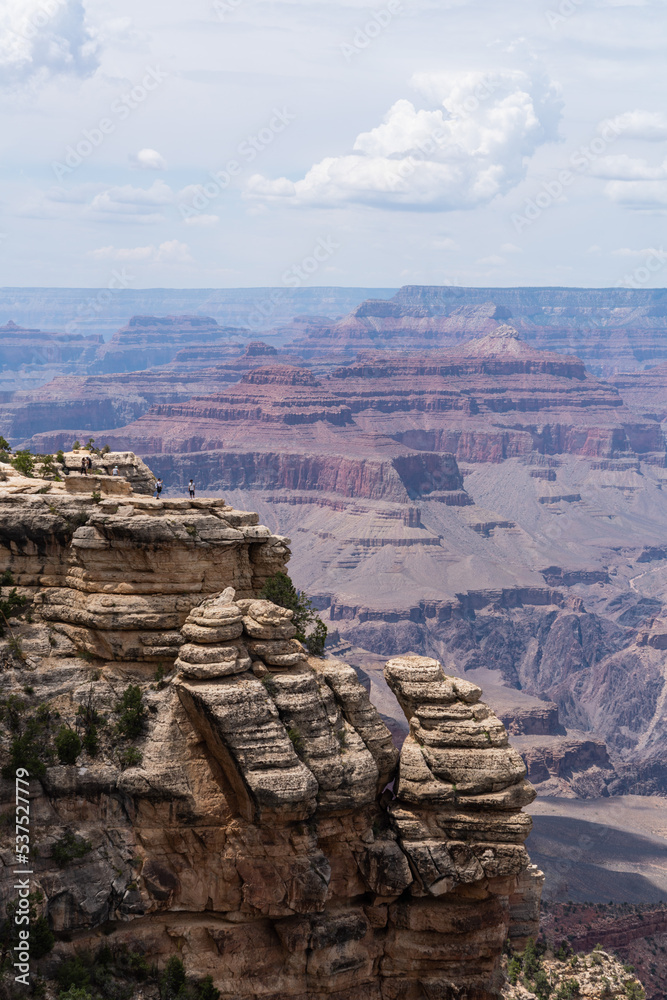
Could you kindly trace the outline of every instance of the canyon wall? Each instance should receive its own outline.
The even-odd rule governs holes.
[[[41,727],[40,770],[31,782],[33,888],[43,893],[42,912],[56,936],[55,950],[42,961],[42,972],[53,973],[57,960],[82,950],[127,945],[162,965],[177,953],[196,976],[211,975],[223,998],[416,1000],[420,998],[496,1000],[502,987],[501,952],[509,933],[518,947],[536,930],[541,880],[522,846],[531,822],[521,809],[535,797],[523,763],[474,683],[446,674],[434,658],[402,655],[386,663],[386,678],[405,714],[410,731],[400,755],[353,668],[338,660],[308,657],[296,638],[291,612],[258,598],[266,577],[285,567],[290,543],[220,499],[150,499],[109,477],[109,491],[90,492],[92,479],[72,472],[62,481],[23,478],[6,465],[0,489],[0,565],[30,605],[10,620],[0,646],[2,696],[21,714],[14,728],[0,727],[4,760],[17,759],[16,737],[31,720]],[[48,755],[55,715],[58,723],[89,734],[90,719],[97,719],[99,746],[85,743],[76,763],[62,765]],[[130,736],[120,695],[139,691],[142,711]],[[12,802],[14,782],[2,781],[3,803]],[[63,861],[63,843],[85,845]],[[2,881],[5,903],[11,892],[12,875]],[[0,857],[6,873],[12,858],[7,850]]]

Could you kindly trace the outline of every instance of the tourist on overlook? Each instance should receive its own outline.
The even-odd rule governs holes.
[[[119,474],[118,466],[116,464],[113,468],[112,472],[112,476],[116,476],[116,478]]]
[[[158,478],[155,485],[155,497],[159,499],[163,488],[163,480],[160,478]]]
[[[190,479],[188,487],[189,491],[189,495],[191,499],[195,497],[195,484],[193,479]]]
[[[87,475],[87,467],[86,458],[82,456],[81,463],[81,470],[80,470],[82,475]]]

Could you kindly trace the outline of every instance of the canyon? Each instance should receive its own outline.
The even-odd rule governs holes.
[[[302,315],[257,335],[230,316],[216,316],[235,330],[212,340],[196,343],[197,324],[171,317],[170,359],[135,373],[86,370],[6,395],[0,403],[0,431],[15,445],[46,453],[70,448],[75,437],[140,455],[166,483],[166,500],[181,501],[189,477],[205,495],[256,512],[274,535],[292,537],[290,575],[313,599],[329,629],[328,654],[352,665],[398,747],[411,729],[384,676],[387,657],[416,656],[439,661],[448,675],[481,687],[538,792],[528,846],[546,875],[545,894],[550,901],[659,903],[667,892],[662,870],[667,818],[632,836],[640,803],[660,803],[667,787],[667,695],[664,652],[667,647],[667,534],[663,292],[623,290],[406,289],[355,305],[346,317]],[[110,350],[95,349],[111,366],[129,364],[135,348],[151,360],[141,324],[126,323]],[[616,815],[627,837],[617,838]]]
[[[183,489],[189,479],[258,508],[264,520],[295,537],[294,576],[315,600],[337,644],[353,646],[357,664],[373,675],[373,657],[399,650],[438,657],[457,673],[483,678],[542,793],[590,797],[634,791],[663,792],[667,786],[664,645],[666,615],[661,584],[666,553],[654,544],[667,525],[663,491],[666,437],[657,416],[631,409],[615,386],[590,374],[579,358],[531,348],[509,324],[501,323],[490,333],[455,350],[424,355],[363,352],[346,365],[324,369],[283,364],[266,348],[256,348],[243,375],[214,393],[178,402],[156,402],[136,420],[103,433],[108,446],[140,453],[173,490]],[[30,443],[40,452],[67,444],[66,432],[34,434]],[[385,713],[400,730],[401,716],[392,709]],[[548,719],[542,718],[545,701],[553,706]],[[193,374],[183,372],[186,393]]]
[[[531,863],[523,845],[531,824],[523,808],[535,798],[524,764],[474,682],[445,674],[437,659],[416,655],[392,657],[384,675],[410,726],[400,754],[353,667],[338,659],[310,657],[296,638],[291,612],[260,598],[262,585],[290,559],[289,541],[221,499],[154,499],[133,490],[127,478],[71,473],[58,479],[42,467],[27,478],[5,463],[0,469],[0,561],[5,583],[27,602],[9,617],[0,643],[3,759],[14,767],[31,754],[31,884],[56,945],[40,959],[40,972],[51,979],[74,955],[131,948],[162,967],[176,954],[197,977],[208,975],[223,998],[402,1000],[425,997],[498,1000],[503,983],[501,958],[508,935],[518,949],[537,931],[542,874]],[[55,761],[52,740],[54,727],[83,734],[73,760]],[[14,833],[2,823],[3,903],[11,897]],[[14,773],[0,782],[4,814],[14,815]],[[143,463],[124,455],[137,483],[146,481]]]

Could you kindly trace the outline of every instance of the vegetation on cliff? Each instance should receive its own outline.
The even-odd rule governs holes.
[[[261,597],[294,612],[292,620],[297,629],[295,637],[304,644],[310,653],[317,656],[323,655],[325,647],[328,631],[326,624],[322,621],[309,597],[303,592],[296,589],[290,577],[285,572],[278,572],[267,580],[261,592]]]
[[[530,937],[523,952],[515,952],[508,948],[506,971],[507,980],[503,992],[503,1000],[614,1000],[645,1000],[646,993],[631,967],[623,964],[618,957],[604,951],[599,943],[589,954],[580,953],[575,954],[565,940],[555,947],[549,946],[545,938],[541,937],[536,940]]]

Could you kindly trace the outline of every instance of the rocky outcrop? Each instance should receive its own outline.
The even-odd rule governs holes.
[[[602,953],[611,952],[619,958],[624,965],[623,974],[616,974],[621,988],[632,977],[640,980],[645,989],[647,1000],[665,1000],[667,989],[663,949],[667,940],[667,910],[663,904],[577,904],[552,904],[542,915],[543,933],[551,940],[558,943],[564,938],[575,952],[605,949]],[[600,974],[600,964],[589,956],[589,961],[582,963],[586,969]]]
[[[133,316],[125,326],[113,334],[112,338],[97,350],[93,371],[101,372],[135,371],[167,364],[182,347],[194,344],[216,343],[241,336],[247,331],[234,327],[222,327],[211,317],[182,315],[161,317],[151,316]]]
[[[481,701],[479,687],[444,674],[437,660],[402,656],[387,663],[387,678],[410,720],[410,735],[400,755],[353,668],[339,661],[309,658],[295,636],[292,613],[257,597],[267,574],[285,566],[287,543],[221,500],[155,500],[135,495],[96,503],[90,495],[4,493],[0,486],[0,565],[32,599],[31,622],[12,621],[12,644],[0,643],[3,695],[19,694],[30,677],[31,711],[47,700],[62,725],[81,726],[80,705],[107,717],[96,756],[86,751],[76,765],[51,765],[32,787],[34,886],[44,893],[44,912],[59,941],[46,964],[81,949],[130,944],[161,965],[175,953],[199,976],[210,974],[225,1000],[263,998],[408,1000],[419,995],[497,1000],[502,982],[500,955],[509,932],[520,942],[535,929],[540,880],[522,845],[531,821],[521,810],[535,795],[498,719]],[[119,706],[120,691],[129,681],[144,706],[129,757]],[[54,844],[73,832],[89,844],[61,869],[54,861]]]
[[[536,348],[565,354],[578,353],[592,370],[600,374],[634,370],[663,362],[666,356],[664,333],[667,321],[667,306],[663,289],[500,288],[467,288],[451,286],[405,286],[391,299],[369,299],[337,322],[292,325],[293,343],[304,356],[314,357],[331,349],[349,353],[365,348],[391,350],[429,350],[457,344],[474,336],[484,336],[508,320],[519,330],[526,341]]]
[[[94,334],[86,336],[80,333],[50,332],[20,326],[11,321],[0,327],[0,368],[15,370],[27,365],[45,366],[72,363],[84,365],[91,363],[96,353],[104,342],[100,334]]]

